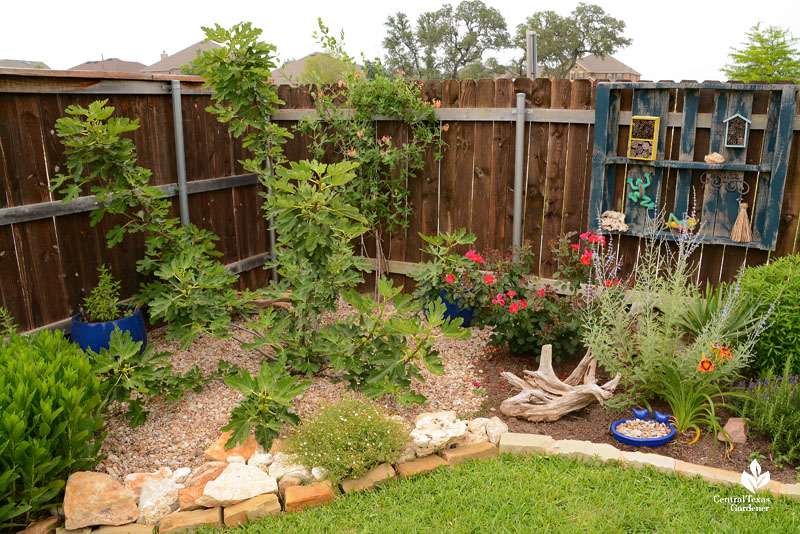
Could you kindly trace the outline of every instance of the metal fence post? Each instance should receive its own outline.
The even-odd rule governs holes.
[[[188,198],[186,184],[186,176],[184,144],[182,121],[181,90],[180,80],[172,80],[171,85],[173,114],[174,132],[178,186],[178,191],[180,215],[181,225],[189,225],[189,217]]]
[[[524,139],[526,115],[525,93],[517,93],[516,98],[516,128],[514,190],[512,244],[514,248],[513,256],[514,262],[519,260],[518,248],[522,245],[522,217],[523,185],[523,171]]]
[[[527,62],[526,71],[527,78],[535,79],[537,75],[537,63],[538,59],[537,42],[538,34],[532,30],[526,30],[526,64]]]

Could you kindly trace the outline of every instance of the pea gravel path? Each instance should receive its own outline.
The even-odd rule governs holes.
[[[194,468],[204,462],[203,453],[209,444],[219,436],[221,427],[227,423],[231,412],[240,402],[242,395],[218,380],[207,383],[201,393],[187,392],[182,400],[174,402],[154,398],[147,403],[148,417],[146,423],[131,429],[124,417],[124,406],[118,406],[106,420],[107,435],[101,450],[107,457],[95,468],[118,478],[133,472],[152,471],[164,466]],[[421,412],[453,410],[466,417],[479,410],[484,399],[483,392],[474,382],[481,383],[483,374],[478,365],[490,333],[472,327],[470,339],[464,340],[439,338],[435,344],[444,362],[445,375],[435,377],[423,369],[426,382],[415,384],[415,389],[429,398],[426,406],[403,407],[389,396],[378,401],[389,413],[401,415],[410,422]],[[219,359],[224,359],[253,373],[258,371],[262,358],[257,352],[241,350],[238,343],[230,339],[216,339],[205,336],[199,337],[187,351],[180,350],[176,342],[166,341],[164,328],[150,332],[149,341],[158,350],[172,352],[171,361],[176,371],[184,372],[196,364],[207,375],[215,370]],[[340,398],[347,390],[344,384],[323,376],[318,376],[294,408],[301,417],[313,413],[319,406]],[[343,303],[336,312],[325,318],[325,322],[350,315],[353,309]],[[241,337],[241,330],[235,334]]]

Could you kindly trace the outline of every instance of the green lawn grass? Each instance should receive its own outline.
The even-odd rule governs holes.
[[[590,466],[571,459],[504,456],[498,459],[471,462],[407,480],[397,480],[373,490],[340,498],[330,505],[297,513],[286,514],[226,530],[226,534],[308,533],[494,533],[499,532],[530,533],[695,533],[699,532],[768,534],[800,532],[800,502],[772,498],[767,512],[734,512],[729,510],[730,505],[714,502],[714,496],[725,497],[743,496],[749,493],[742,487],[731,488],[710,485],[702,480],[689,480],[650,469],[623,468],[617,464]]]

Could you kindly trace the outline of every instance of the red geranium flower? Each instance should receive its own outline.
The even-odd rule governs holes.
[[[449,284],[453,284],[455,279],[455,276],[452,274],[450,274],[445,277],[447,283]]]
[[[515,291],[511,290],[506,293],[507,296],[512,297],[516,296],[518,294]]]
[[[527,304],[526,300],[520,300],[519,303],[520,308],[527,308]]]
[[[604,285],[607,287],[611,287],[613,284],[614,283],[610,280],[608,280],[604,282]]]
[[[541,288],[540,290],[535,293],[540,296],[544,296],[546,292],[546,290],[545,288]]]
[[[511,313],[515,313],[519,311],[519,307],[517,303],[514,303],[509,306],[509,312]]]
[[[578,244],[571,244],[570,247],[576,250],[578,250],[580,249],[580,245]]]
[[[588,239],[592,234],[593,236],[592,232],[588,231],[581,234],[579,235],[580,239],[584,240]]]
[[[495,278],[491,275],[487,275],[484,275],[484,279],[485,283],[489,284],[493,284],[495,280]]]

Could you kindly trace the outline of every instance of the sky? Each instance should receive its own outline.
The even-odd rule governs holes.
[[[170,0],[99,1],[93,0],[0,0],[0,59],[19,59],[41,61],[56,69],[66,69],[87,61],[114,57],[149,65],[159,61],[161,51],[172,54],[204,38],[201,27],[218,23],[226,27],[245,20],[264,30],[262,39],[277,46],[280,60],[296,59],[320,49],[312,36],[318,17],[334,32],[344,29],[346,49],[351,55],[383,56],[381,42],[385,34],[384,22],[389,14],[403,11],[413,22],[421,12],[437,9],[447,2],[436,0],[406,0],[402,2],[294,1],[194,0],[190,2]],[[586,0],[601,6],[607,13],[626,22],[625,35],[633,40],[632,45],[614,54],[620,60],[641,73],[646,80],[725,80],[720,68],[726,64],[731,48],[741,44],[748,29],[758,22],[784,27],[800,38],[800,0],[657,1]],[[548,0],[528,2],[483,0],[488,5],[496,8],[504,15],[511,33],[526,17],[539,10],[552,10],[567,16],[578,2]],[[522,52],[508,51],[497,56],[506,60]]]

